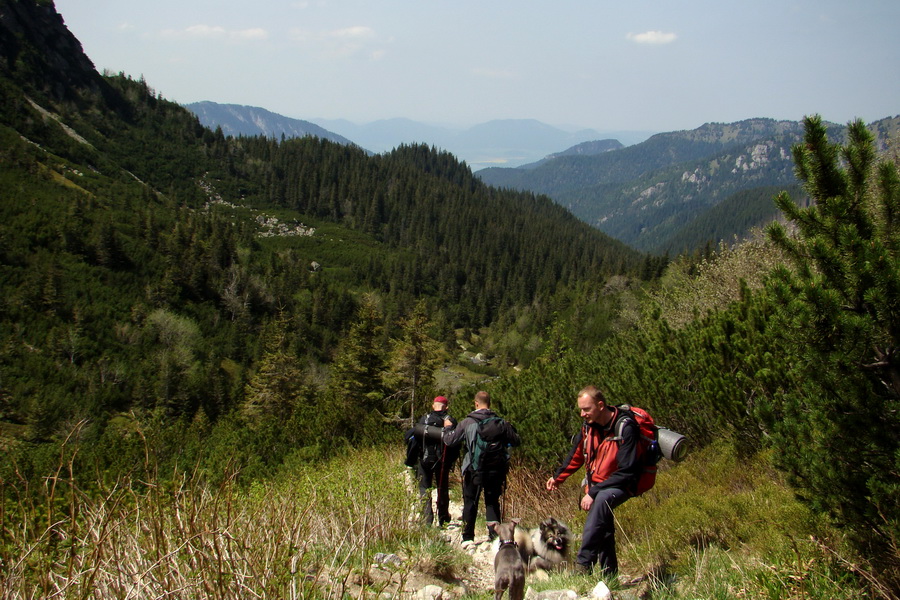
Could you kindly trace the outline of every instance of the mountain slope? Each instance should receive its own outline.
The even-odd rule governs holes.
[[[680,251],[672,247],[671,236],[726,198],[740,192],[760,188],[795,186],[790,147],[800,140],[800,133],[792,131],[769,139],[744,140],[728,145],[717,143],[708,147],[706,156],[680,162],[636,175],[632,180],[559,192],[556,198],[577,215],[618,239],[652,252]],[[743,233],[739,228],[725,223],[725,229]],[[774,213],[772,204],[763,211],[770,214]]]
[[[127,414],[155,414],[163,424],[196,418],[201,432],[229,417],[241,422],[241,449],[259,468],[276,463],[288,452],[311,445],[311,456],[340,437],[353,442],[386,429],[377,412],[393,414],[406,399],[384,389],[379,381],[361,382],[376,404],[337,405],[328,374],[366,297],[375,298],[386,330],[375,351],[386,358],[400,321],[420,300],[426,306],[436,339],[452,342],[455,329],[482,330],[527,314],[522,340],[535,339],[552,323],[554,308],[579,286],[598,290],[609,275],[637,273],[645,257],[578,220],[545,197],[489,189],[451,155],[417,144],[372,157],[359,148],[308,136],[285,141],[262,136],[231,138],[203,127],[191,112],[156,95],[144,80],[97,74],[49,2],[0,0],[0,195],[0,436],[10,427],[35,443],[53,440],[71,424],[87,418],[100,461],[127,460],[117,433],[99,443],[109,424]],[[327,424],[317,416],[323,412],[334,416]]]
[[[341,144],[353,144],[350,140],[308,121],[289,118],[261,108],[230,104],[221,104],[205,101],[184,105],[187,109],[197,116],[201,124],[211,129],[221,127],[224,134],[231,136],[260,136],[280,138],[283,134],[287,138],[295,137],[314,136]]]
[[[710,124],[693,131],[675,132],[657,134],[643,142],[615,152],[592,156],[563,156],[546,162],[538,168],[530,170],[496,168],[479,171],[479,178],[488,183],[516,189],[524,189],[553,196],[563,192],[607,184],[626,183],[657,170],[702,159],[721,152],[727,148],[748,145],[767,135],[798,134],[799,124],[759,119],[731,125]]]
[[[64,26],[62,18],[48,1],[34,6],[32,2],[4,2],[0,17],[0,55],[5,59],[0,66],[1,71],[16,84],[24,87],[26,91],[45,94],[57,100],[75,100],[82,90],[100,91],[104,88],[101,78],[96,72],[93,64],[84,53],[81,44],[71,35],[59,35]]]
[[[705,229],[702,225],[692,225],[694,219],[709,219],[707,212],[728,197],[739,198],[742,192],[782,189],[796,185],[790,148],[801,140],[802,128],[799,122],[752,119],[730,124],[709,123],[695,130],[658,134],[643,143],[613,152],[592,156],[562,156],[543,161],[531,169],[486,169],[478,172],[479,178],[492,185],[547,194],[585,221],[618,239],[640,249],[657,253],[682,251],[684,242],[693,236],[680,233],[681,228]],[[745,234],[742,223],[761,223],[773,215],[772,207],[765,203],[750,203],[760,211],[755,217],[747,219],[744,208],[737,211],[717,211],[717,218],[725,220],[717,229],[727,234],[724,239]],[[875,122],[870,126],[878,135],[881,148],[896,131],[898,118]],[[831,125],[829,135],[839,141],[844,134],[844,126]],[[740,212],[740,222],[729,223],[728,219]],[[717,243],[718,239],[700,240],[701,245],[709,241]]]
[[[531,164],[523,165],[519,168],[527,169],[534,168],[554,159],[567,156],[593,156],[624,148],[624,147],[618,140],[610,139],[604,140],[595,140],[581,143],[571,147],[563,151],[554,153],[547,156],[541,160]]]

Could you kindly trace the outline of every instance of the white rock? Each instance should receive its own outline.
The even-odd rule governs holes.
[[[398,566],[402,565],[402,559],[395,554],[376,553],[374,557],[375,564],[382,564],[394,566]]]
[[[424,600],[440,600],[443,598],[443,594],[444,590],[440,587],[435,585],[428,585],[417,593],[417,598]]]
[[[611,600],[612,596],[611,592],[607,586],[603,581],[601,581],[593,588],[591,597],[596,598],[600,600]]]

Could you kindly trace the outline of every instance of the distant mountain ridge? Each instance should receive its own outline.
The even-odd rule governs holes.
[[[548,155],[544,158],[534,163],[523,165],[518,168],[533,168],[559,157],[568,156],[592,156],[624,148],[623,144],[617,140],[613,139],[604,139],[585,142],[572,147],[566,150]]]
[[[533,119],[501,119],[479,124],[463,129],[424,124],[406,119],[390,119],[359,125],[343,120],[329,120],[313,119],[319,125],[352,139],[369,150],[383,152],[403,143],[426,143],[451,152],[475,171],[493,166],[516,167],[540,161],[548,155],[587,142],[612,138],[627,146],[647,139],[653,132],[623,130],[602,132],[592,129],[571,129],[552,126]]]
[[[203,125],[214,130],[220,126],[225,135],[234,136],[250,136],[261,135],[266,137],[287,138],[314,136],[347,145],[354,144],[350,140],[308,121],[286,117],[262,108],[232,104],[222,104],[206,101],[184,105],[189,110],[195,114]]]
[[[752,228],[778,217],[774,203],[759,194],[791,189],[800,202],[804,196],[793,174],[792,146],[802,139],[801,122],[758,118],[731,123],[707,123],[693,130],[659,133],[629,146],[593,130],[566,131],[534,120],[520,119],[495,120],[465,129],[452,129],[399,118],[359,125],[343,120],[313,122],[291,119],[260,108],[204,102],[188,106],[207,127],[221,126],[225,134],[298,137],[311,134],[380,154],[404,144],[425,144],[448,151],[467,164],[485,184],[545,194],[589,224],[639,250],[660,254],[690,251],[709,242],[741,238]],[[898,129],[896,116],[871,124],[881,147]],[[845,127],[832,124],[830,134],[836,141],[842,137]],[[625,140],[640,140],[638,132],[618,132]],[[709,212],[727,200],[726,206]]]
[[[283,135],[288,138],[312,135],[344,144],[354,144],[374,153],[384,153],[404,144],[425,144],[450,152],[474,170],[498,165],[512,167],[533,163],[542,160],[549,154],[605,138],[618,138],[614,142],[620,146],[638,142],[648,138],[651,132],[623,131],[601,133],[591,129],[568,130],[548,125],[534,119],[512,119],[494,120],[467,128],[454,128],[427,124],[403,118],[387,119],[360,125],[346,120],[304,120],[291,118],[257,107],[203,101],[184,105],[206,126],[214,130],[218,125],[226,135],[261,135],[279,138]]]
[[[694,130],[660,133],[639,144],[611,152],[584,156],[566,152],[541,162],[532,168],[491,168],[478,172],[479,178],[491,185],[546,194],[584,220],[612,236],[638,249],[657,253],[689,251],[708,241],[730,240],[744,235],[749,227],[762,224],[778,216],[773,202],[758,202],[752,190],[766,190],[774,195],[780,189],[793,188],[802,197],[793,171],[792,146],[802,140],[803,128],[800,122],[765,119],[750,119],[733,123],[708,123]],[[900,116],[870,124],[881,148],[900,130]],[[701,231],[710,232],[707,213],[726,199],[736,203],[733,211],[716,211],[716,239],[704,238]],[[837,142],[845,135],[845,126],[831,124],[829,136]],[[747,213],[741,203],[751,202],[756,216]]]

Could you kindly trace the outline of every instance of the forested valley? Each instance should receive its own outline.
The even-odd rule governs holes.
[[[662,423],[688,436],[696,456],[724,456],[757,468],[797,498],[796,529],[759,522],[769,547],[752,557],[766,566],[740,583],[771,597],[897,597],[900,592],[900,485],[898,337],[900,330],[900,184],[895,157],[879,155],[863,123],[850,123],[846,144],[834,143],[818,116],[806,119],[803,142],[793,147],[798,189],[770,191],[782,218],[740,246],[705,247],[673,258],[640,253],[581,222],[545,196],[489,187],[450,154],[418,144],[377,155],[312,137],[297,139],[231,138],[205,128],[185,109],[155,93],[149,82],[121,73],[98,74],[49,2],[0,0],[0,450],[0,559],[11,598],[61,589],[53,575],[98,551],[74,543],[85,532],[90,498],[105,508],[148,504],[160,519],[180,518],[186,506],[230,506],[236,496],[257,511],[275,491],[297,498],[316,486],[281,487],[351,456],[373,472],[361,475],[377,497],[384,455],[395,460],[403,429],[441,393],[467,404],[476,388],[487,388],[527,442],[515,455],[515,468],[537,480],[557,463],[578,423],[575,392],[589,382],[603,386],[613,401],[645,406]],[[685,515],[651,557],[655,574],[683,570],[705,549],[751,547],[753,534],[716,519],[725,502]],[[328,560],[291,541],[278,550],[278,575],[262,580],[259,595],[287,597],[299,561],[318,574]],[[377,543],[407,545],[412,535],[386,507]],[[662,483],[641,509],[662,516],[679,497]],[[230,597],[222,565],[200,552],[218,577],[209,597]],[[145,534],[157,544],[156,566],[179,556],[163,543],[159,529]],[[75,593],[87,598],[96,574],[87,567]],[[650,597],[679,597],[667,583]],[[682,464],[659,475],[675,484]],[[746,481],[720,493],[743,494]],[[200,491],[188,497],[185,480]],[[798,192],[813,200],[798,206]]]
[[[541,335],[555,323],[586,332],[586,346],[609,335],[615,296],[602,294],[609,277],[653,277],[663,261],[639,254],[587,227],[544,198],[496,191],[481,184],[450,155],[422,146],[402,147],[380,156],[314,138],[281,141],[261,138],[227,138],[201,127],[191,114],[126,75],[78,74],[84,85],[68,86],[74,71],[53,72],[46,57],[28,46],[18,50],[21,67],[4,80],[4,336],[3,416],[15,438],[41,444],[85,419],[99,457],[122,459],[128,452],[112,451],[137,414],[157,418],[163,430],[185,426],[244,429],[245,419],[262,432],[252,436],[276,451],[258,452],[253,441],[240,445],[252,459],[277,464],[288,450],[331,448],[335,434],[352,443],[396,433],[380,420],[421,407],[434,389],[431,376],[408,384],[421,367],[390,358],[392,348],[416,335],[429,339],[429,361],[455,358],[463,342],[499,365],[529,362],[543,350]],[[187,435],[200,445],[209,432]],[[499,371],[483,365],[484,377]]]

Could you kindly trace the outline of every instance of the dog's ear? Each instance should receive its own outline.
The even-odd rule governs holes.
[[[495,521],[490,521],[486,523],[487,527],[492,531],[496,533],[496,528],[499,524],[499,522]]]
[[[521,520],[520,518],[512,518],[514,519],[510,519],[510,522],[514,525],[512,526],[517,526]]]

